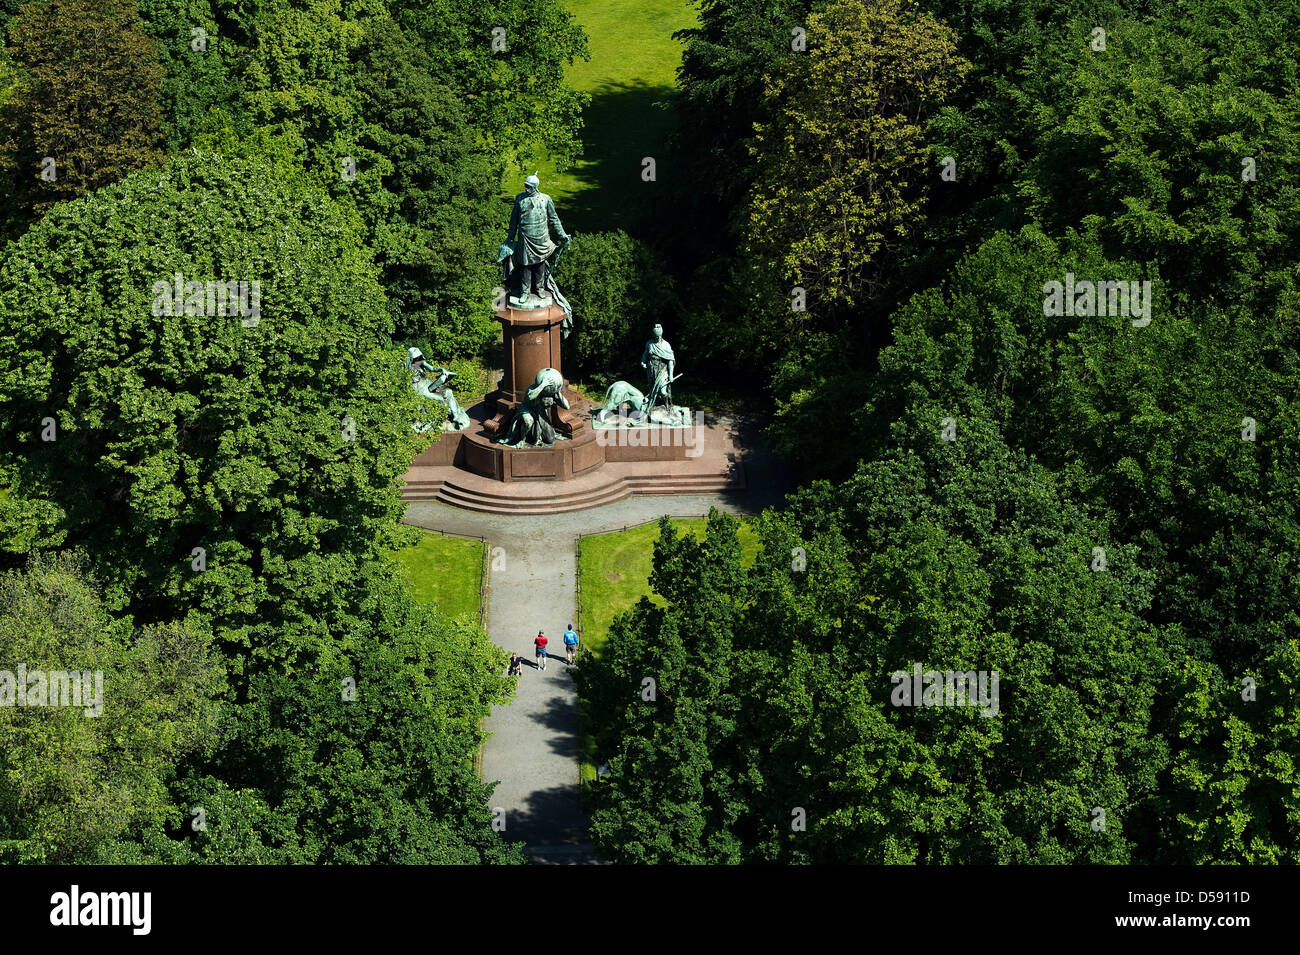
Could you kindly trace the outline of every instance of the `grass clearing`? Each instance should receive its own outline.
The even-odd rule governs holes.
[[[435,604],[446,616],[457,617],[467,614],[478,620],[485,544],[480,540],[446,536],[433,532],[423,531],[417,543],[397,550],[394,557],[414,597],[421,602]]]
[[[571,64],[565,77],[575,89],[592,94],[580,134],[585,152],[575,167],[558,173],[552,160],[545,159],[536,166],[544,190],[554,198],[566,229],[581,232],[622,228],[634,234],[656,199],[662,198],[671,169],[657,168],[654,183],[642,180],[642,159],[652,156],[662,163],[674,121],[670,106],[683,46],[671,36],[676,31],[697,25],[697,14],[688,0],[568,0],[567,5],[588,35],[591,59]],[[522,179],[535,170],[531,168],[509,174],[503,190],[511,197],[523,189]]]

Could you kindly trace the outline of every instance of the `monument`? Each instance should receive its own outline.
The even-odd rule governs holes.
[[[553,270],[571,238],[564,230],[550,196],[540,191],[540,181],[535,173],[525,179],[525,191],[516,195],[505,242],[498,249],[498,261],[503,267],[503,281],[507,290],[515,289],[515,294],[510,296],[508,304],[520,308],[532,308],[559,305],[566,315],[562,324],[562,337],[567,338],[572,329],[572,310],[560,292],[554,279]],[[552,230],[561,243],[557,246],[551,239]]]
[[[646,371],[648,392],[644,393],[625,381],[616,381],[605,391],[604,404],[593,416],[593,427],[599,431],[614,428],[658,429],[687,427],[691,420],[690,409],[674,405],[672,400],[671,385],[681,374],[674,375],[676,360],[672,347],[664,338],[662,325],[656,323],[640,357],[640,365]],[[622,406],[627,406],[632,414],[622,414]],[[654,441],[636,442],[653,445]]]
[[[462,431],[450,431],[417,458],[407,476],[405,496],[410,499],[433,497],[459,506],[502,513],[546,513],[590,507],[636,493],[684,493],[744,486],[734,435],[728,427],[692,422],[689,409],[673,404],[672,383],[679,378],[676,355],[656,323],[639,359],[647,378],[647,393],[619,380],[606,391],[603,408],[586,400],[564,379],[561,343],[574,329],[574,315],[556,280],[556,267],[573,238],[565,231],[554,203],[534,173],[515,197],[505,239],[496,254],[505,287],[494,313],[502,328],[502,375],[498,387],[468,413],[469,426]],[[440,375],[429,381],[431,392],[446,384]]]
[[[654,410],[661,399],[665,407],[666,417],[658,419],[660,423],[675,425],[689,414],[679,414],[673,405],[671,388],[672,384],[680,375],[674,375],[675,359],[672,347],[663,337],[663,327],[656,323],[652,330],[652,336],[646,343],[640,361],[641,367],[646,370],[649,392],[645,402],[645,413],[649,422],[655,422]],[[679,409],[685,413],[688,409]]]
[[[465,447],[464,467],[499,480],[567,480],[600,467],[605,458],[582,417],[589,403],[569,388],[562,374],[561,342],[573,330],[573,312],[555,280],[555,267],[570,242],[550,196],[541,191],[537,175],[525,179],[525,190],[515,197],[506,239],[497,252],[506,292],[505,304],[494,315],[503,327],[503,375],[498,389],[485,399],[482,432]]]
[[[533,386],[528,389],[523,403],[515,410],[508,433],[500,442],[506,447],[552,447],[557,439],[557,434],[550,422],[550,409],[557,404],[567,410],[570,406],[563,393],[565,384],[559,372],[553,368],[545,368],[538,372]],[[565,435],[558,435],[559,440],[565,440]]]

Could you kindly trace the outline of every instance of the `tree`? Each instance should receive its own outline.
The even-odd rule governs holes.
[[[1282,728],[1293,718],[1294,704],[1284,692],[1295,636],[1300,630],[1292,568],[1300,533],[1287,502],[1296,494],[1300,462],[1294,422],[1300,419],[1294,382],[1295,336],[1272,317],[1171,300],[1155,266],[1107,259],[1095,234],[1072,235],[1063,249],[1032,228],[1013,236],[997,235],[963,261],[941,288],[919,293],[895,317],[895,343],[880,354],[880,371],[868,387],[853,446],[870,459],[880,459],[918,416],[931,426],[951,414],[962,437],[976,408],[1010,444],[1050,468],[1056,488],[1105,521],[1114,538],[1131,542],[1134,560],[1152,571],[1149,605],[1142,618],[1162,632],[1177,684],[1160,688],[1153,714],[1155,733],[1174,742],[1172,760],[1158,772],[1159,794],[1130,808],[1127,826],[1144,858],[1179,862],[1284,860],[1291,857],[1294,741]],[[1134,328],[1126,315],[1044,315],[1044,283],[1070,271],[1082,278],[1150,276],[1156,290],[1149,327]],[[1258,703],[1242,699],[1242,679],[1249,675],[1261,686]]]
[[[499,330],[492,316],[492,289],[500,280],[495,239],[501,166],[484,147],[454,89],[433,79],[433,63],[412,36],[387,19],[368,21],[357,67],[357,84],[367,128],[359,138],[360,154],[381,157],[387,162],[382,195],[369,202],[358,202],[358,209],[369,227],[397,331],[404,336],[427,338],[441,355],[475,356],[498,339]],[[336,178],[331,192],[342,198],[352,187]]]
[[[1006,448],[976,409],[967,411],[959,444],[941,442],[931,426],[933,408],[924,408],[903,422],[896,450],[838,487],[815,484],[792,500],[787,514],[768,513],[758,524],[763,551],[751,572],[740,571],[733,529],[713,525],[704,545],[683,545],[664,532],[653,583],[668,604],[662,611],[645,602],[616,623],[602,659],[580,671],[580,683],[613,775],[593,792],[593,839],[616,861],[960,863],[981,862],[1126,862],[1132,855],[1129,814],[1152,795],[1169,753],[1151,725],[1161,675],[1169,665],[1157,631],[1140,618],[1150,599],[1151,574],[1134,561],[1135,548],[1108,540],[1105,527],[1059,497],[1047,473]],[[991,709],[896,705],[892,675],[913,669],[997,673],[1001,684]],[[1099,539],[1109,544],[1110,573],[1090,570],[1091,549]],[[636,692],[645,675],[659,677],[659,698],[648,704]],[[1097,806],[1107,812],[1106,828],[1093,827]],[[1119,696],[1108,689],[1117,678],[1127,689]]]
[[[638,364],[644,342],[657,321],[670,328],[681,312],[670,280],[661,270],[658,258],[649,247],[621,231],[584,234],[565,251],[559,280],[577,318],[575,331],[566,354],[574,371],[603,387],[621,377],[638,382],[641,371]]]
[[[402,511],[398,482],[421,443],[410,427],[417,413],[373,260],[361,241],[364,225],[305,181],[260,163],[194,154],[55,209],[16,244],[0,269],[0,377],[11,497],[25,506],[15,526],[43,547],[52,530],[84,543],[88,562],[107,583],[107,600],[146,627],[181,618],[210,624],[230,672],[228,736],[178,766],[175,798],[212,816],[212,831],[183,825],[161,846],[149,835],[117,845],[110,859],[361,863],[518,861],[489,823],[488,792],[471,770],[482,717],[510,691],[499,652],[477,626],[455,625],[414,605],[388,555],[387,541]],[[256,282],[258,291],[223,302],[214,283]]]
[[[224,863],[250,856],[325,864],[475,864],[522,861],[518,848],[509,848],[491,827],[490,790],[476,776],[472,757],[485,738],[480,724],[493,704],[506,703],[514,683],[504,677],[505,655],[487,640],[478,626],[455,622],[412,601],[397,576],[377,565],[362,570],[367,602],[331,618],[332,655],[317,668],[259,673],[248,685],[248,702],[239,708],[229,744],[195,772],[187,788],[208,809],[214,825],[208,832],[187,835],[202,859]]]
[[[491,316],[492,289],[501,276],[495,264],[497,200],[503,162],[469,123],[470,112],[456,87],[443,79],[417,36],[403,29],[373,4],[344,7],[334,0],[305,4],[280,4],[238,21],[262,40],[249,43],[237,103],[212,112],[202,123],[192,122],[201,149],[272,163],[292,178],[296,172],[343,205],[354,208],[366,227],[367,244],[374,250],[396,332],[405,339],[430,339],[443,356],[477,356],[499,333]],[[224,46],[239,42],[238,32]]]
[[[734,746],[734,712],[739,701],[732,683],[731,639],[739,616],[741,572],[735,519],[711,510],[704,543],[678,536],[666,518],[661,523],[661,538],[656,544],[652,585],[673,601],[666,612],[643,599],[632,612],[616,619],[605,654],[596,662],[586,657],[577,670],[578,685],[592,714],[598,751],[608,756],[613,774],[592,793],[592,841],[613,860],[629,863],[739,862],[741,846],[728,829],[740,807],[732,797],[732,767],[725,761]]]
[[[809,17],[809,55],[783,59],[764,92],[772,104],[770,121],[756,127],[753,148],[756,176],[748,210],[747,251],[778,268],[785,279],[808,290],[811,315],[821,306],[861,306],[881,280],[880,276],[922,213],[929,155],[922,132],[928,109],[944,100],[970,66],[955,54],[955,35],[905,0],[884,0],[870,4],[842,0]]]
[[[702,577],[697,548],[664,538],[663,609],[646,602],[616,622],[602,660],[583,663],[582,690],[613,773],[591,792],[596,844],[617,861],[1287,863],[1297,847],[1296,576],[1300,443],[1294,254],[1294,57],[1269,58],[1270,38],[1295,33],[1295,11],[1255,3],[1054,5],[933,0],[922,7],[952,26],[972,74],[937,113],[914,119],[898,147],[921,162],[921,139],[956,157],[959,187],[908,220],[890,261],[860,261],[840,306],[817,313],[813,333],[791,343],[772,251],[717,269],[689,289],[693,317],[733,359],[778,342],[778,439],[791,457],[836,483],[815,482],[759,522],[759,562],[739,580]],[[751,110],[752,64],[765,56],[783,98],[769,101],[754,140],[784,165],[737,164],[731,177],[754,194],[811,195],[838,146],[815,138],[853,114],[823,106],[787,117],[818,66],[816,37],[806,58],[740,41],[776,28],[748,7],[730,31],[708,3],[705,25],[686,95]],[[892,705],[889,675],[914,667],[1000,673],[1000,712]],[[1144,313],[1051,308],[1045,294],[1069,275],[1078,282],[1150,282]],[[759,206],[750,230],[787,227],[786,246],[821,231],[842,206],[829,191],[821,205]],[[743,136],[722,121],[715,141],[699,131],[700,163],[730,163]],[[835,4],[809,22],[869,23],[881,5]],[[891,47],[887,40],[850,61],[851,42],[833,48],[847,76]],[[659,670],[672,690],[651,707],[636,693],[642,678]],[[806,273],[825,301],[837,274]],[[864,302],[889,319],[864,330]],[[1088,42],[1097,22],[1106,23],[1106,49]],[[817,251],[824,269],[840,267],[829,244]],[[737,324],[727,298],[754,304]]]
[[[804,53],[795,51],[796,29],[806,34],[807,14],[818,5],[808,0],[699,0],[699,26],[678,33],[684,45],[678,80],[680,125],[674,145],[690,172],[679,179],[684,186],[674,203],[690,218],[691,228],[680,230],[680,244],[693,252],[694,263],[714,261],[732,241],[757,171],[749,156],[755,124],[769,121],[772,102],[765,97],[765,79],[785,60]]]
[[[417,415],[371,258],[360,240],[361,227],[322,195],[261,165],[209,156],[190,156],[58,208],[13,246],[0,269],[0,426],[8,437],[3,465],[15,497],[45,500],[62,511],[58,527],[86,547],[89,564],[115,598],[126,596],[140,621],[167,620],[199,608],[210,615],[220,637],[265,660],[315,656],[324,610],[357,599],[358,565],[378,558],[384,533],[401,512],[397,483],[420,445],[409,424]]]
[[[1169,781],[1160,801],[1150,814],[1153,859],[1174,864],[1226,863],[1279,865],[1295,863],[1300,856],[1300,781],[1297,777],[1300,706],[1296,690],[1300,669],[1300,649],[1294,639],[1274,650],[1258,669],[1236,679],[1208,663],[1197,661],[1178,674],[1180,698],[1170,723],[1174,755]]]
[[[144,30],[155,42],[164,72],[161,89],[161,104],[168,151],[174,154],[188,148],[214,123],[213,113],[242,120],[241,81],[253,39],[242,30],[240,17],[223,0],[137,0]]]
[[[9,570],[0,579],[0,660],[25,667],[27,679],[21,691],[10,682],[22,676],[11,671],[0,675],[0,693],[9,696],[0,708],[0,859],[9,863],[99,863],[117,859],[123,844],[163,841],[164,829],[177,824],[185,811],[171,799],[168,787],[181,758],[217,743],[223,672],[207,631],[191,622],[154,625],[135,630],[126,621],[110,616],[76,555],[33,559],[24,571]],[[55,707],[52,694],[59,674],[77,670],[82,695]],[[27,706],[15,705],[14,693],[23,692]],[[45,705],[32,705],[40,686]]]
[[[558,168],[568,168],[582,153],[577,133],[581,125],[581,112],[589,97],[565,84],[565,67],[588,56],[586,37],[573,14],[558,0],[446,0],[430,4],[422,0],[394,0],[388,6],[396,20],[420,37],[434,65],[434,74],[440,82],[457,90],[470,111],[472,126],[501,158],[522,167],[528,165],[543,151],[555,159]]]
[[[13,200],[36,217],[43,215],[57,202],[79,196],[161,161],[161,118],[159,102],[162,75],[156,44],[144,35],[134,0],[45,0],[24,5],[8,25],[8,37],[19,72],[18,89],[4,104],[0,116],[0,150],[13,175]]]
[[[1276,79],[1300,67],[1293,53],[1273,62],[1271,37],[1300,30],[1300,13],[1249,4],[1238,22],[1212,5],[1197,5],[1191,15],[1179,10],[1175,29],[1166,22],[1113,24],[1102,55],[1083,42],[1089,27],[1076,22],[1071,30],[1076,39],[1043,95],[1035,119],[1036,143],[1018,183],[1031,215],[1052,235],[1092,229],[1110,256],[1152,261],[1180,299],[1225,308],[1247,304],[1262,313],[1294,309],[1298,294],[1294,268],[1300,195],[1293,185],[1300,171],[1300,110],[1289,84]]]

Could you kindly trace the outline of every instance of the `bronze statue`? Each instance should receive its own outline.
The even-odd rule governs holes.
[[[538,372],[534,384],[527,389],[525,399],[515,411],[508,431],[500,443],[508,447],[552,447],[557,437],[556,432],[550,420],[552,408],[557,404],[568,410],[569,404],[563,393],[564,383],[560,372],[552,368],[545,368]]]
[[[644,393],[627,382],[619,380],[612,383],[605,393],[603,405],[596,415],[596,420],[604,422],[612,412],[618,412],[623,404],[627,404],[638,418],[643,418],[646,406]]]
[[[498,249],[498,261],[503,267],[503,279],[507,289],[516,288],[516,294],[510,295],[509,304],[519,308],[534,308],[556,303],[566,311],[562,325],[562,336],[566,339],[572,328],[572,311],[567,301],[560,292],[552,273],[571,237],[564,231],[551,197],[539,191],[540,182],[535,173],[525,179],[525,191],[516,195],[506,240]],[[559,240],[558,246],[551,240],[552,231]],[[517,289],[512,277],[516,271],[518,275]]]
[[[417,347],[410,347],[406,364],[411,373],[413,389],[423,397],[430,399],[445,407],[446,414],[441,424],[443,430],[463,430],[469,427],[470,419],[457,401],[453,391],[448,385],[450,379],[456,377],[455,373],[445,368],[431,366]],[[414,428],[420,432],[431,430],[435,425],[427,423],[418,423]]]
[[[662,400],[670,417],[675,414],[672,402],[671,385],[676,378],[673,374],[675,359],[672,347],[663,337],[663,327],[659,324],[654,324],[652,338],[646,343],[640,363],[647,373],[648,391],[644,406],[645,413],[649,415],[660,400]]]

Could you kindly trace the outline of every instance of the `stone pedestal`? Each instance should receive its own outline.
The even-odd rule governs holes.
[[[471,472],[503,482],[528,481],[567,481],[597,470],[605,464],[604,449],[589,429],[584,429],[575,439],[558,438],[552,447],[528,448],[506,448],[482,432],[466,437],[461,444],[462,460],[460,466]]]
[[[518,402],[523,400],[526,391],[534,382],[539,371],[548,367],[561,371],[561,325],[565,312],[557,304],[544,307],[529,309],[508,307],[496,313],[495,318],[502,323],[504,374],[498,394]]]
[[[561,437],[552,448],[505,448],[495,442],[509,430],[511,419],[541,370],[550,367],[563,374],[561,359],[563,309],[556,304],[530,309],[507,307],[494,316],[502,323],[504,373],[498,389],[485,398],[482,432],[468,436],[463,451],[462,466],[476,473],[507,482],[515,480],[568,480],[604,465],[604,451],[585,422],[575,412],[587,403],[565,383],[564,395],[571,409],[552,406],[550,422]]]

